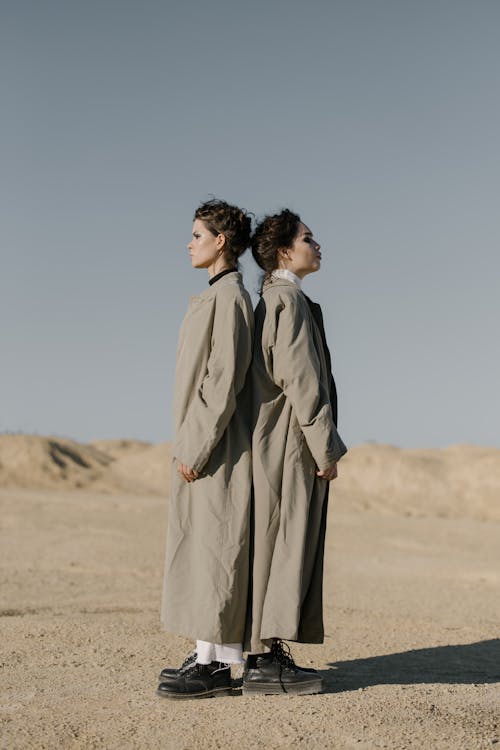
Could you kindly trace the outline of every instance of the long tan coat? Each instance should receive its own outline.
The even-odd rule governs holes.
[[[327,367],[320,332],[302,292],[292,281],[274,278],[265,283],[262,297],[255,311],[255,336],[252,366],[253,400],[255,407],[253,442],[254,522],[253,577],[246,648],[257,652],[273,638],[312,643],[323,643],[322,591],[323,561],[328,482],[316,476],[317,468],[324,469],[340,459],[347,450],[334,425],[329,395],[330,377]]]
[[[216,643],[237,643],[243,641],[248,580],[249,528],[251,489],[251,454],[250,419],[247,391],[244,387],[252,352],[253,330],[253,312],[250,298],[243,286],[240,273],[228,273],[198,296],[192,298],[180,332],[177,354],[174,396],[174,435],[165,570],[162,609],[162,621],[166,629],[184,636]],[[200,478],[189,484],[177,473],[175,459],[202,473]]]

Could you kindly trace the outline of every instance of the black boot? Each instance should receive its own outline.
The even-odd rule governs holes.
[[[222,695],[228,695],[232,694],[231,671],[229,665],[218,662],[213,662],[209,665],[193,664],[184,673],[159,684],[157,691],[159,695],[169,698],[180,699],[212,697]]]
[[[318,675],[318,673],[316,669],[309,667],[305,667],[296,665],[292,659],[290,649],[285,642],[277,639],[273,641],[270,651],[271,654],[279,659],[280,657],[285,659],[290,658],[294,664],[296,668],[300,671]],[[284,657],[281,657],[284,651],[285,653]]]
[[[323,681],[316,671],[308,671],[300,669],[295,663],[287,646],[280,641],[274,641],[270,652],[258,655],[249,655],[245,664],[242,689],[243,694],[313,694],[323,692]]]
[[[164,668],[161,672],[159,676],[160,682],[172,679],[183,673],[196,662],[197,656],[197,652],[194,650],[187,655],[182,664],[179,668]]]

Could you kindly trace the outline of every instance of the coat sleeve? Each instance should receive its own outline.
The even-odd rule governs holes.
[[[252,353],[252,321],[244,301],[236,298],[231,294],[226,294],[221,290],[217,297],[212,333],[211,348],[205,375],[200,386],[194,394],[173,446],[173,455],[180,461],[198,472],[202,470],[227,427],[236,407],[236,397],[243,388]]]
[[[319,358],[315,348],[307,314],[294,300],[288,299],[284,304],[276,319],[275,340],[272,354],[274,382],[281,388],[290,401],[310,451],[319,469],[324,470],[340,459],[348,451],[337,432],[334,422],[328,393],[321,381]]]

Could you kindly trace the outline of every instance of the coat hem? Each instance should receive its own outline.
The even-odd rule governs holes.
[[[298,643],[311,644],[322,644],[324,641],[324,633],[320,633],[313,635],[307,636],[300,635],[295,631],[291,632],[277,627],[271,631],[274,635],[262,635],[260,640],[264,644],[274,639],[284,640]]]

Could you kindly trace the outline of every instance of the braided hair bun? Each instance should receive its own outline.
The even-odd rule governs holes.
[[[223,234],[226,240],[225,251],[228,262],[236,266],[239,258],[250,245],[251,237],[251,219],[246,211],[219,199],[212,199],[200,205],[195,212],[194,219],[202,220],[213,235]]]
[[[283,209],[279,214],[266,216],[256,227],[252,240],[252,254],[258,265],[269,275],[279,266],[278,249],[283,248],[290,248],[297,236],[301,220],[299,215],[287,209]]]

